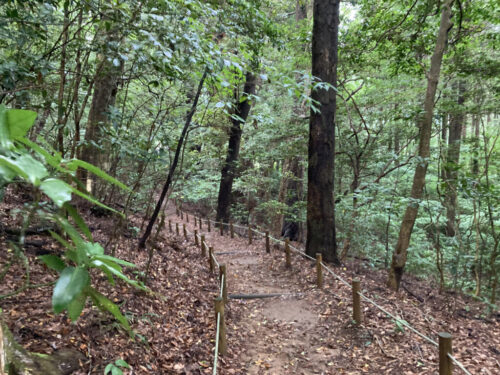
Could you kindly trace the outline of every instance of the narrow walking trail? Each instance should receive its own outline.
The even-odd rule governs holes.
[[[271,246],[271,254],[266,253],[265,240],[254,233],[253,242],[249,244],[246,228],[235,228],[235,237],[230,239],[229,228],[225,227],[223,237],[213,223],[209,233],[205,219],[201,228],[194,225],[194,217],[189,213],[189,222],[176,216],[174,207],[168,210],[168,219],[179,224],[181,231],[184,223],[189,232],[188,243],[194,242],[194,231],[204,235],[206,243],[212,247],[219,263],[227,266],[227,286],[229,296],[281,294],[270,298],[242,299],[230,299],[226,306],[228,353],[219,360],[221,374],[434,374],[437,370],[437,349],[419,337],[398,328],[395,322],[379,311],[363,306],[365,323],[357,328],[352,320],[352,290],[326,274],[323,288],[316,287],[316,270],[314,262],[292,252],[292,268],[286,268],[284,249],[277,245]],[[349,271],[345,268],[338,270],[342,277],[350,280],[354,276],[361,279],[362,285],[370,287],[372,297],[388,309],[411,321],[417,316],[416,328],[433,337],[445,327],[452,332],[461,329],[452,324],[454,318],[431,309],[431,304],[425,306],[410,296],[390,294],[381,287],[380,280],[370,279],[365,272],[359,268]],[[461,339],[468,339],[462,335],[456,338],[456,345],[460,345]],[[200,259],[200,262],[208,263],[208,259]],[[492,328],[485,326],[485,332]]]

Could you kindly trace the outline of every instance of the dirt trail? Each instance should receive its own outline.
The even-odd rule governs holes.
[[[204,221],[202,230],[194,226],[194,218],[189,214],[189,222],[182,220],[189,232],[194,233],[194,229],[205,235],[207,244],[212,245],[219,264],[226,263],[228,294],[265,294],[280,293],[284,296],[261,299],[230,299],[226,308],[228,316],[228,342],[237,347],[238,354],[230,360],[231,367],[226,373],[263,374],[313,374],[334,373],[327,370],[333,365],[332,361],[335,350],[324,347],[321,331],[321,307],[313,302],[318,291],[312,276],[314,269],[311,263],[299,257],[293,258],[295,262],[290,270],[285,267],[284,254],[283,250],[276,247],[272,248],[271,254],[266,254],[264,239],[254,236],[252,245],[248,245],[248,237],[236,234],[231,240],[228,228],[224,228],[224,236],[220,236],[219,229],[212,226],[211,232],[207,232],[207,226]],[[182,222],[173,211],[169,217],[173,221]]]
[[[232,240],[226,227],[223,236],[212,226],[212,231],[208,233],[205,221],[202,228],[196,230],[206,236],[206,242],[214,248],[218,263],[226,263],[228,294],[263,294],[280,293],[284,296],[262,299],[230,299],[226,306],[228,353],[220,358],[220,374],[268,374],[272,375],[299,374],[413,374],[428,375],[437,373],[437,348],[422,338],[398,327],[392,319],[366,303],[362,304],[364,323],[358,327],[352,321],[352,290],[326,274],[324,287],[320,290],[316,285],[316,272],[314,263],[292,252],[292,269],[286,268],[283,249],[273,246],[270,254],[266,254],[264,238],[254,238],[253,244],[249,245],[245,227]],[[348,281],[355,277],[361,279],[362,289],[388,311],[400,316],[425,335],[436,339],[438,332],[449,331],[454,337],[454,355],[468,368],[481,369],[476,373],[492,374],[487,368],[500,369],[497,347],[500,343],[500,319],[479,318],[483,313],[484,306],[470,301],[464,302],[455,296],[440,295],[425,282],[412,279],[414,294],[393,293],[383,288],[385,273],[354,263],[334,270]],[[185,223],[192,234],[195,228],[192,214],[188,223],[175,215],[175,210],[171,209],[168,215],[172,222]],[[474,360],[479,356],[484,359],[481,364]],[[471,307],[469,313],[463,308],[466,304]],[[195,242],[191,233],[189,243]],[[425,296],[416,298],[415,293]]]

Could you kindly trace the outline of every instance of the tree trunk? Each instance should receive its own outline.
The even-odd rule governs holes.
[[[299,157],[294,157],[288,161],[290,175],[286,180],[286,186],[285,203],[288,207],[288,211],[284,216],[281,231],[281,236],[292,241],[298,241],[300,237],[300,229],[298,217],[299,213],[297,209],[294,205],[302,199],[302,181],[303,175]]]
[[[419,120],[420,136],[420,140],[418,153],[419,159],[415,172],[411,192],[411,203],[407,206],[400,229],[398,240],[392,258],[391,267],[389,273],[387,286],[397,291],[399,288],[407,258],[407,252],[413,228],[418,212],[418,206],[422,196],[430,151],[430,143],[435,96],[439,79],[442,60],[447,43],[448,31],[452,28],[451,17],[451,5],[454,0],[448,0],[443,4],[440,25],[437,37],[435,49],[431,59],[430,70],[428,74],[427,90],[424,105],[424,114]]]
[[[66,81],[66,51],[69,32],[69,3],[65,1],[64,6],[64,11],[63,34],[61,52],[60,64],[59,73],[60,79],[58,95],[58,116],[57,123],[58,129],[57,138],[58,148],[63,158],[65,153],[64,146],[65,108],[64,110],[64,93]]]
[[[28,375],[33,374],[56,375],[68,375],[80,368],[80,361],[84,360],[84,356],[80,352],[69,349],[61,349],[50,355],[37,354],[28,352],[20,345],[15,340],[7,325],[3,322],[0,315],[0,374],[5,374]]]
[[[451,116],[449,132],[447,156],[445,166],[446,180],[446,198],[447,220],[446,233],[448,237],[454,237],[456,233],[456,227],[455,229],[456,219],[457,197],[458,171],[458,167],[460,155],[460,149],[462,130],[464,119],[463,107],[465,99],[464,100],[465,88],[465,82],[461,79],[457,84],[458,97],[457,101],[458,107]]]
[[[229,139],[226,159],[221,172],[221,179],[218,197],[216,221],[228,222],[230,217],[230,207],[232,203],[232,186],[236,173],[236,169],[239,156],[241,138],[242,134],[242,126],[248,117],[251,107],[251,102],[248,97],[255,94],[256,86],[256,78],[251,72],[247,72],[242,99],[236,97],[237,103],[235,114],[237,117],[231,119],[232,123],[229,132]]]
[[[139,241],[139,248],[144,248],[147,240],[151,233],[162,206],[167,193],[170,187],[175,172],[186,135],[197,107],[198,102],[207,74],[207,70],[206,68],[198,85],[197,92],[190,110],[187,114],[185,123],[178,141],[174,158],[168,172],[167,178],[159,199],[156,205],[155,209],[144,234]]]
[[[336,91],[332,87],[313,90],[311,97],[318,107],[316,111],[311,108],[309,130],[308,165],[307,225],[306,253],[312,257],[317,253],[322,253],[324,260],[338,264],[335,223],[334,202],[335,124],[336,100]],[[312,75],[324,83],[336,87],[338,51],[339,8],[340,0],[315,0],[313,12],[312,57]]]
[[[81,151],[81,159],[98,167],[102,166],[102,158],[106,155],[100,150],[96,149],[96,145],[101,143],[103,125],[107,122],[109,108],[114,105],[118,89],[118,85],[119,79],[122,73],[123,63],[120,59],[112,57],[111,51],[107,51],[107,46],[121,41],[121,38],[118,25],[114,23],[110,30],[105,33],[102,43],[104,50],[98,56],[98,60],[94,81],[94,91],[88,117],[87,127],[85,133],[85,144]],[[80,178],[86,179],[87,175],[86,170],[80,170]],[[110,18],[105,15],[102,20],[105,21]],[[92,179],[92,186],[96,179]]]

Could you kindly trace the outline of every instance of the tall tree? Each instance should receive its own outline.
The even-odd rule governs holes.
[[[452,26],[451,17],[451,6],[454,0],[447,0],[443,5],[441,11],[441,19],[436,41],[435,49],[431,58],[430,69],[427,76],[427,88],[425,97],[423,114],[419,119],[419,126],[420,134],[418,154],[419,159],[415,170],[410,197],[410,203],[406,208],[400,229],[397,243],[392,257],[392,261],[387,284],[391,288],[395,290],[399,289],[400,284],[407,258],[407,252],[412,232],[418,212],[419,202],[422,198],[428,164],[428,160],[430,155],[430,144],[435,96],[439,79],[442,61],[448,38],[448,33]]]
[[[81,156],[82,160],[97,166],[101,167],[101,163],[104,153],[100,152],[96,149],[96,145],[100,143],[102,136],[103,125],[107,122],[109,109],[115,104],[118,88],[119,80],[122,73],[123,63],[114,49],[119,45],[124,36],[120,29],[119,23],[113,20],[113,14],[110,9],[106,14],[102,16],[102,28],[107,27],[107,31],[102,30],[101,50],[97,58],[97,65],[94,80],[94,90],[89,112],[85,135],[85,144],[81,151]],[[82,171],[81,178],[86,179],[85,171]]]
[[[464,111],[463,107],[465,99],[465,82],[460,79],[454,86],[454,90],[457,96],[457,106],[450,117],[450,121],[448,143],[448,147],[445,167],[446,181],[446,201],[447,219],[446,234],[450,237],[454,237],[456,233],[456,219],[457,199],[458,167],[460,156],[460,150],[461,140],[464,124]]]
[[[312,256],[316,253],[322,253],[325,260],[338,264],[336,237],[334,203],[335,130],[336,92],[338,53],[339,9],[340,0],[315,0],[313,13],[312,58],[312,75],[321,82],[320,86],[313,90],[311,95],[315,108],[311,108],[309,128],[308,163],[307,225],[306,253]]]
[[[207,70],[206,68],[199,82],[197,90],[190,109],[187,113],[186,116],[185,122],[178,141],[175,153],[174,158],[170,166],[166,181],[156,205],[152,216],[143,235],[139,241],[139,248],[144,248],[147,240],[151,234],[154,225],[157,219],[166,196],[173,180],[173,178],[185,140],[187,132],[190,126],[195,112],[197,108],[198,103],[207,75]]]
[[[232,203],[232,186],[236,174],[239,155],[242,132],[242,126],[248,117],[251,107],[251,96],[255,95],[256,87],[256,76],[251,72],[247,72],[242,96],[235,95],[235,108],[234,115],[231,119],[231,126],[229,130],[229,136],[227,154],[221,173],[221,178],[218,196],[216,220],[223,222],[228,222],[230,215],[230,207]]]

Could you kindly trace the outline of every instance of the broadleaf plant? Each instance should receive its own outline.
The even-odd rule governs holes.
[[[115,210],[103,204],[94,198],[71,185],[70,181],[81,187],[75,176],[76,168],[82,168],[128,192],[128,187],[95,166],[77,159],[65,160],[26,138],[27,133],[33,125],[37,114],[32,111],[16,109],[7,109],[4,105],[0,105],[0,189],[11,183],[29,183],[38,193],[39,198],[43,193],[57,209],[51,209],[46,205],[41,205],[38,199],[31,204],[32,212],[36,212],[41,219],[55,223],[63,233],[51,231],[51,236],[66,249],[62,257],[51,253],[38,257],[48,268],[60,274],[55,284],[52,297],[52,306],[55,313],[66,311],[72,321],[78,319],[89,298],[99,308],[112,314],[131,335],[133,335],[129,324],[119,307],[92,286],[90,268],[98,268],[107,276],[110,284],[114,285],[114,278],[118,278],[131,285],[144,291],[148,290],[142,283],[131,279],[124,274],[122,266],[135,267],[132,263],[107,255],[101,245],[93,240],[91,232],[76,208],[70,204],[73,193],[100,207],[121,215]],[[66,213],[71,218],[76,227],[66,218]],[[25,240],[23,234],[19,241],[21,246]]]

